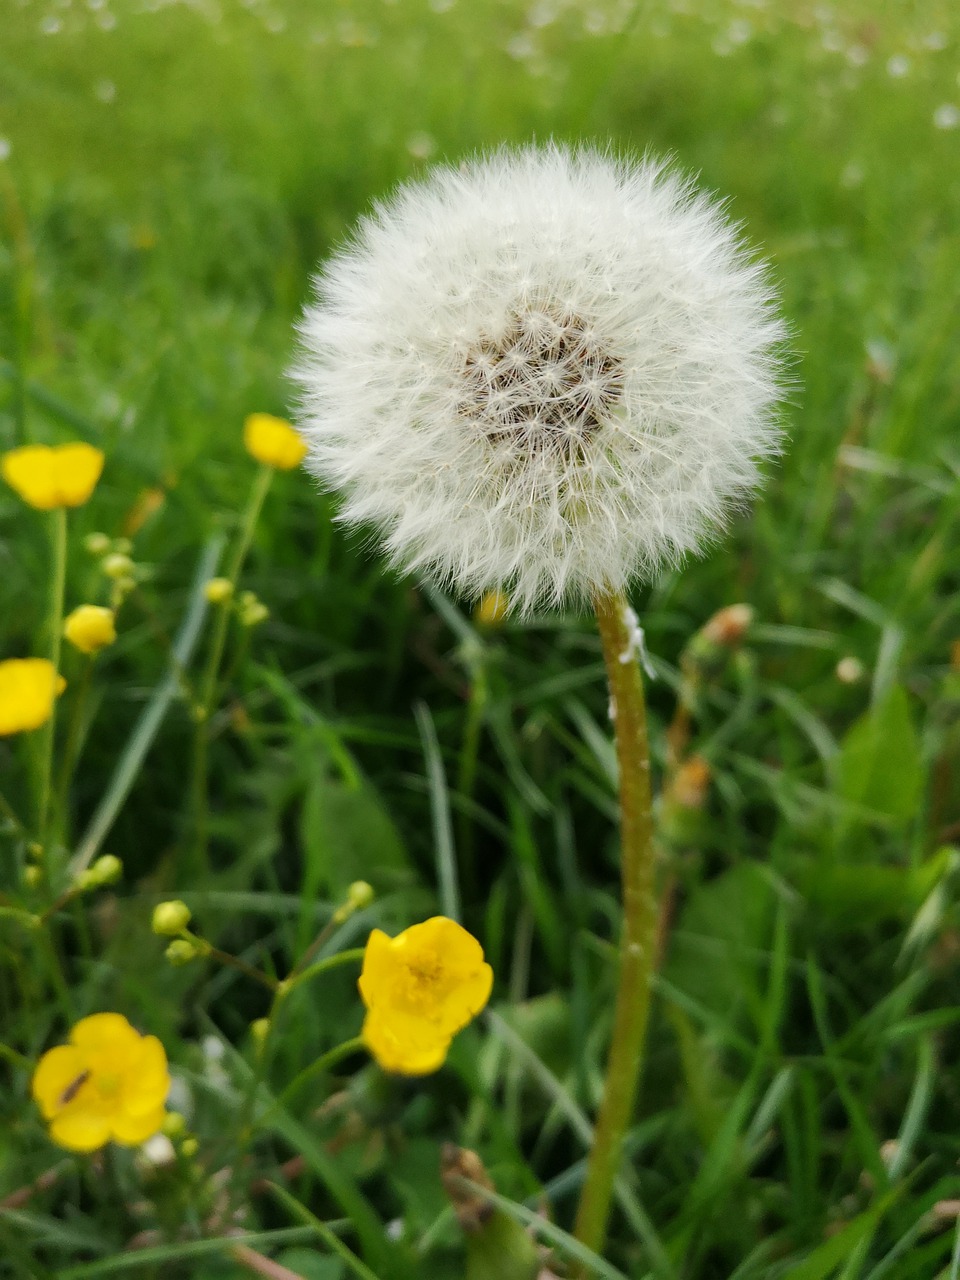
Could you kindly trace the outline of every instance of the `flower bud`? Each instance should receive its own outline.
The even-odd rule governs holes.
[[[182,1113],[172,1110],[165,1115],[162,1127],[162,1132],[168,1137],[172,1139],[180,1136],[186,1130],[186,1120]]]
[[[348,887],[346,899],[334,912],[333,919],[335,923],[342,923],[355,912],[363,909],[371,903],[375,895],[375,891],[370,884],[365,881],[355,881]]]
[[[258,1048],[262,1048],[270,1029],[270,1019],[265,1017],[254,1020],[250,1025],[250,1032],[253,1039]]]
[[[193,915],[187,905],[180,900],[170,900],[158,904],[154,910],[152,918],[152,930],[156,935],[175,937],[187,928]]]
[[[129,555],[119,552],[113,552],[104,558],[101,566],[105,575],[115,580],[131,576],[135,567]]]
[[[269,610],[252,591],[244,591],[240,597],[240,605],[239,618],[242,625],[248,627],[254,627],[269,617]]]
[[[102,606],[82,605],[72,611],[65,620],[63,631],[66,638],[80,652],[90,655],[115,642],[116,638],[115,618],[112,610]]]
[[[473,612],[473,619],[480,628],[492,629],[498,627],[505,619],[509,612],[509,600],[505,593],[498,590],[493,590],[485,593]]]
[[[85,550],[90,554],[94,556],[101,556],[107,553],[111,546],[111,541],[107,534],[99,532],[92,532],[85,537],[83,543]]]
[[[113,855],[103,855],[95,860],[85,873],[89,880],[88,887],[99,888],[117,882],[123,874],[123,865],[120,859]]]
[[[228,602],[233,595],[234,587],[230,579],[223,577],[214,577],[205,584],[204,595],[209,603],[217,605]]]
[[[194,1157],[197,1153],[199,1148],[199,1144],[196,1138],[190,1137],[183,1141],[180,1148],[182,1154],[185,1158],[190,1159]]]
[[[42,882],[43,876],[42,869],[38,866],[34,864],[29,864],[24,867],[22,874],[22,881],[25,887],[31,889],[36,888]]]
[[[854,684],[862,680],[865,673],[865,669],[862,662],[854,656],[848,655],[839,660],[835,669],[836,678],[843,684]]]
[[[165,951],[165,955],[168,961],[177,968],[189,963],[198,957],[199,952],[193,940],[183,939],[176,939],[169,944]]]

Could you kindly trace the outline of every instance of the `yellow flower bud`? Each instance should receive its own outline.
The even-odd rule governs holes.
[[[334,923],[342,923],[355,912],[363,909],[371,903],[376,893],[371,885],[364,881],[356,881],[349,886],[345,900],[336,910],[333,917]]]
[[[240,606],[239,617],[241,624],[247,627],[254,627],[269,617],[269,610],[252,591],[244,591],[240,597]]]
[[[101,887],[117,882],[123,874],[123,865],[120,859],[113,855],[103,855],[94,861],[86,873],[90,880],[90,887]]]
[[[500,625],[507,616],[509,611],[509,599],[504,593],[498,590],[486,592],[474,611],[473,617],[477,625],[483,628],[494,628]]]
[[[229,601],[234,591],[233,583],[226,577],[216,577],[209,580],[205,585],[204,594],[208,602],[218,605]]]
[[[154,910],[152,918],[152,930],[156,935],[175,937],[187,928],[193,915],[189,908],[182,900],[169,900],[158,904]]]
[[[190,939],[176,939],[169,944],[165,951],[165,955],[168,961],[176,967],[186,965],[198,957],[198,949]]]
[[[257,1046],[261,1048],[265,1041],[269,1032],[270,1024],[270,1018],[263,1017],[255,1020],[250,1025],[250,1033]]]
[[[186,1130],[186,1120],[182,1113],[175,1111],[169,1111],[165,1117],[162,1128],[162,1132],[168,1137],[172,1139],[180,1136]]]
[[[135,566],[129,555],[119,552],[114,552],[104,558],[102,565],[103,572],[109,577],[115,580],[131,576]]]
[[[199,1144],[196,1138],[190,1137],[183,1141],[180,1149],[183,1156],[188,1159],[193,1158],[197,1153],[199,1148]]]
[[[85,537],[83,543],[84,547],[89,554],[96,556],[103,556],[111,549],[111,541],[108,535],[102,532],[92,532]]]
[[[42,882],[43,876],[42,868],[34,864],[29,864],[24,867],[22,874],[22,880],[25,887],[32,889],[37,887]]]
[[[244,428],[244,445],[250,455],[263,464],[280,470],[290,470],[300,465],[307,451],[306,446],[294,429],[286,421],[265,413],[255,413],[246,418]]]
[[[93,654],[116,641],[115,617],[112,610],[105,607],[92,605],[81,605],[70,613],[64,622],[64,636],[76,649],[85,654]]]

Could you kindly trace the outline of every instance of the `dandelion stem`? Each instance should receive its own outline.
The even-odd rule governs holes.
[[[218,688],[218,679],[231,613],[224,604],[216,609],[212,636],[206,664],[200,684],[199,703],[195,709],[196,721],[192,783],[192,811],[194,823],[194,848],[200,865],[205,864],[207,855],[209,722],[216,703]],[[236,586],[251,544],[255,527],[273,476],[273,468],[262,465],[253,483],[238,537],[224,575],[232,586]]]
[[[640,667],[634,655],[626,601],[620,594],[598,594],[594,600],[611,695],[619,773],[623,923],[614,1024],[608,1058],[604,1092],[576,1221],[575,1236],[594,1252],[602,1251],[623,1141],[631,1119],[641,1069],[650,1002],[650,981],[655,960],[658,915],[656,899],[650,764],[644,695]]]
[[[53,569],[52,583],[50,659],[56,681],[59,668],[63,622],[67,543],[67,517],[65,507],[59,507],[52,512]],[[43,729],[41,748],[40,782],[38,812],[38,837],[48,862],[47,869],[51,879],[55,869],[50,863],[47,845],[56,716],[56,697],[54,697],[50,716]]]

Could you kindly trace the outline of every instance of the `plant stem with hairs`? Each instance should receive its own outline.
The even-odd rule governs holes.
[[[593,597],[611,695],[619,773],[623,918],[615,1015],[601,1106],[576,1221],[575,1236],[595,1253],[602,1250],[623,1140],[630,1123],[641,1070],[650,1003],[650,987],[656,953],[657,913],[649,748],[641,671],[633,650],[633,631],[627,602],[621,594],[610,592]]]

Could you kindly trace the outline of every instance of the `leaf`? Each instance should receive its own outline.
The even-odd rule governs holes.
[[[299,1274],[305,1280],[344,1280],[345,1272],[343,1264],[339,1259],[321,1255],[311,1249],[300,1247],[295,1247],[283,1251],[277,1258],[278,1263]]]
[[[373,785],[363,779],[353,786],[322,771],[308,783],[302,812],[301,833],[306,857],[304,892],[310,899],[322,893],[337,901],[343,898],[349,885],[356,880],[367,880],[380,893],[410,881],[410,866],[405,847],[395,826]]]
[[[836,788],[838,795],[852,805],[898,822],[906,822],[915,813],[924,779],[920,742],[911,718],[907,695],[901,686],[893,686],[884,697],[851,727],[843,741],[837,763]]]

